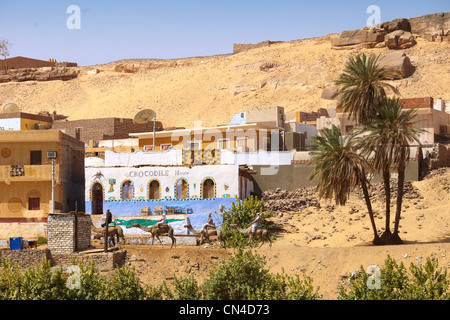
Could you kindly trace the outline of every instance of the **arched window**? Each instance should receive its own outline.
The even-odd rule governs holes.
[[[103,214],[103,188],[101,184],[99,183],[95,183],[92,187],[91,195],[92,205],[92,214]]]
[[[188,183],[185,179],[181,178],[176,181],[175,188],[175,198],[178,199],[187,199],[189,196],[189,187]]]
[[[151,199],[160,199],[160,183],[156,180],[152,180],[149,184],[149,193],[148,198]]]
[[[204,180],[202,188],[202,197],[205,199],[211,198],[215,198],[215,184],[213,180],[208,178],[209,179]]]
[[[125,181],[124,181],[121,188],[122,188],[121,193],[121,199],[124,200],[132,200],[134,196],[134,186],[131,181],[127,180]]]

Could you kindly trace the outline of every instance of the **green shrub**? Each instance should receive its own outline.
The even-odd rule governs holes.
[[[47,244],[48,242],[47,238],[43,237],[39,237],[37,241],[37,244]]]
[[[352,278],[347,286],[341,285],[339,288],[339,294],[338,298],[342,300],[413,300],[436,299],[449,299],[449,278],[446,271],[442,273],[442,269],[438,267],[438,260],[432,261],[428,257],[424,266],[415,266],[412,262],[409,269],[409,274],[403,263],[398,264],[389,255],[385,261],[384,267],[380,268],[378,274],[371,275],[366,272],[361,265],[359,276]],[[378,285],[374,285],[375,276],[378,276]]]
[[[294,278],[283,274],[272,275],[266,267],[266,259],[249,250],[245,251],[240,247],[236,253],[211,271],[209,277],[204,282],[201,287],[203,293],[203,297],[208,300],[247,300],[251,299],[264,300],[274,299],[278,300],[291,299],[318,299],[321,297],[312,285],[312,279],[301,280],[298,276]]]
[[[237,198],[229,210],[224,212],[223,219],[223,232],[226,239],[227,245],[235,248],[242,247],[248,244],[248,236],[241,233],[231,226],[234,224],[238,225],[240,228],[245,229],[251,226],[251,222],[255,219],[258,212],[261,214],[261,225],[267,228],[266,219],[272,215],[272,212],[263,212],[263,199],[259,200],[254,196],[250,196],[242,201]],[[259,240],[258,238],[255,242],[257,244]]]

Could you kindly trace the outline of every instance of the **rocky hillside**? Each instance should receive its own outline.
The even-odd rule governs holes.
[[[66,81],[45,81],[8,82],[0,84],[0,104],[15,102],[26,112],[53,111],[69,116],[71,120],[100,117],[133,117],[140,109],[153,108],[165,127],[174,126],[192,127],[195,120],[202,120],[204,126],[228,124],[236,112],[256,107],[283,106],[286,112],[297,111],[315,111],[319,108],[335,107],[335,101],[321,98],[323,90],[332,86],[349,56],[362,52],[381,54],[389,52],[403,52],[409,57],[414,70],[408,77],[392,81],[404,98],[430,96],[450,101],[450,45],[448,41],[435,42],[433,37],[415,35],[413,45],[405,49],[393,50],[386,46],[348,48],[348,50],[335,50],[333,40],[341,34],[333,34],[322,37],[278,43],[233,54],[172,60],[157,60],[153,59],[125,60],[94,66],[73,68],[79,73],[76,78]]]

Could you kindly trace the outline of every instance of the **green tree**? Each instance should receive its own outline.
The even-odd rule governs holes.
[[[340,128],[333,125],[331,129],[327,128],[323,130],[323,136],[318,135],[313,138],[313,151],[310,153],[311,159],[308,164],[316,166],[309,177],[310,181],[317,177],[318,179],[318,193],[320,198],[333,199],[337,205],[345,205],[353,188],[359,186],[362,188],[374,235],[372,243],[376,245],[380,244],[380,240],[377,231],[372,207],[367,185],[368,181],[366,175],[368,164],[366,160],[357,150],[356,140],[352,134],[341,136]]]
[[[343,72],[335,83],[339,88],[334,97],[339,97],[339,102],[337,108],[342,108],[344,112],[348,113],[348,119],[354,119],[357,123],[362,124],[371,121],[377,112],[377,106],[382,99],[386,96],[386,89],[391,90],[398,95],[398,90],[383,80],[394,78],[398,73],[388,68],[378,66],[378,56],[372,54],[368,56],[363,53],[350,58],[345,65]]]
[[[385,230],[381,238],[384,244],[399,244],[403,242],[398,235],[398,228],[401,214],[404,186],[405,171],[406,163],[409,159],[410,151],[410,144],[413,140],[420,146],[419,135],[423,130],[412,125],[416,112],[415,108],[403,110],[399,98],[384,98],[377,107],[377,115],[369,122],[365,123],[361,132],[361,147],[365,155],[371,158],[372,165],[376,172],[382,173],[386,197],[386,211]],[[398,172],[398,188],[394,232],[391,234],[390,225],[390,202],[391,197],[390,182],[390,168],[396,168]]]

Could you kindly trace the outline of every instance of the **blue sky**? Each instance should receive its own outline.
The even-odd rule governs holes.
[[[409,18],[432,13],[450,11],[450,1],[446,0],[409,1],[353,0],[346,1],[254,0],[187,0],[143,1],[93,0],[89,1],[81,0],[19,0],[9,1],[1,0],[0,38],[7,38],[12,44],[10,57],[23,56],[46,60],[53,58],[59,61],[72,61],[84,66],[132,58],[177,58],[232,53],[233,43],[255,43],[265,40],[277,40],[286,41],[319,36],[364,27],[371,14],[366,12],[369,5],[377,5],[380,9],[382,23],[396,18]],[[67,28],[66,21],[72,15],[67,13],[67,8],[71,5],[77,5],[81,10],[81,28],[72,30]]]

